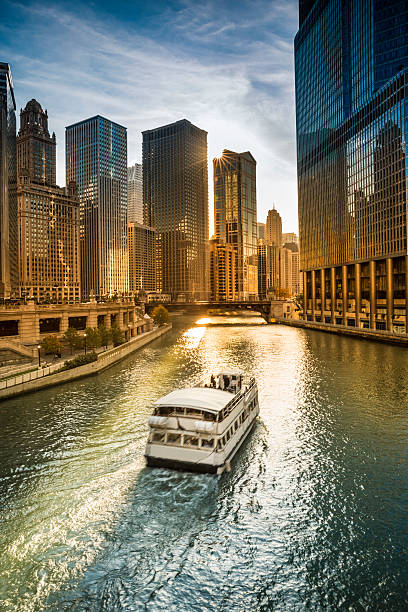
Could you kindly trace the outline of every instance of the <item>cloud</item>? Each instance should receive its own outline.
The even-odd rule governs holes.
[[[240,3],[240,11],[232,10],[228,2],[208,1],[200,4],[186,1],[164,8],[148,29],[130,16],[126,22],[96,5],[70,5],[46,3],[12,4],[21,17],[9,43],[0,44],[1,57],[11,62],[18,104],[23,105],[34,96],[48,109],[50,127],[57,133],[59,182],[64,183],[64,126],[99,113],[128,127],[128,162],[141,161],[141,132],[185,117],[209,133],[209,161],[224,148],[251,151],[258,162],[258,218],[263,221],[273,201],[284,218],[285,230],[290,231],[297,227],[292,37],[295,24],[295,3],[257,1]]]

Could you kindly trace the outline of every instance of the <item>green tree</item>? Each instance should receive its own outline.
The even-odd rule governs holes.
[[[104,325],[100,325],[98,328],[100,339],[101,346],[105,346],[106,349],[111,340],[112,336],[111,331],[109,328]]]
[[[152,317],[154,321],[158,326],[162,326],[169,322],[169,314],[167,309],[161,304],[154,308],[152,313]]]
[[[303,311],[304,307],[304,298],[303,293],[299,293],[301,294],[297,294],[293,299],[293,301],[299,311]]]
[[[124,341],[123,333],[122,332],[117,324],[114,324],[111,328],[111,333],[112,341],[114,346],[117,346],[123,343]]]
[[[98,328],[87,327],[85,331],[86,335],[86,343],[87,349],[93,350],[99,346],[101,342]]]
[[[71,351],[71,355],[73,353],[73,349],[78,348],[79,348],[81,344],[81,340],[79,335],[77,329],[73,328],[74,327],[69,327],[64,333],[64,338],[68,345],[69,345]]]
[[[60,355],[62,350],[62,346],[56,335],[50,335],[45,337],[42,341],[42,348],[45,354],[49,354]]]

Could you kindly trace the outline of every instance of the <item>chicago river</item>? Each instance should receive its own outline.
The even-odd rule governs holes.
[[[100,375],[3,402],[0,407],[0,610],[7,612],[43,611],[196,610],[400,610],[408,607],[408,560],[406,511],[408,504],[408,361],[406,349],[314,331],[265,324],[260,317],[212,317],[202,320],[185,316],[173,318],[173,331]],[[145,468],[143,456],[151,401],[177,387],[190,386],[225,368],[238,368],[258,380],[261,418],[234,461],[231,473],[218,477]]]

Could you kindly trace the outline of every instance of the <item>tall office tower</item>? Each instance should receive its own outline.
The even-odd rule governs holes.
[[[265,236],[268,243],[280,247],[282,244],[282,220],[280,215],[277,210],[274,208],[268,211],[266,223],[266,227]]]
[[[207,257],[208,253],[208,175],[207,152],[207,133],[184,119],[171,124],[143,132],[143,198],[145,210],[144,224],[157,229],[157,290],[171,294],[173,299],[188,300],[206,300],[209,293]]]
[[[222,156],[213,160],[214,178],[215,237],[233,245],[237,252],[237,279],[236,284],[237,298],[241,300],[256,299],[258,295],[257,244],[256,177],[256,162],[250,152],[238,153],[224,149]]]
[[[298,244],[298,239],[296,233],[290,232],[292,233],[283,233],[282,236],[282,244],[284,244],[284,245],[289,243],[294,244]]]
[[[18,133],[17,144],[17,169],[19,174],[22,169],[27,170],[31,179],[36,182],[51,185],[56,185],[56,144],[55,133],[50,136],[48,129],[48,116],[47,111],[43,111],[41,106],[34,98],[26,104],[25,110],[20,110],[20,129]]]
[[[257,245],[257,254],[258,276],[258,294],[260,300],[265,300],[267,295],[268,284],[267,263],[267,246],[263,238],[258,238]]]
[[[56,146],[55,135],[49,137],[48,126],[48,117],[36,100],[30,100],[20,115],[20,128],[17,139],[17,165],[18,273],[18,289],[21,296],[33,297],[39,301],[50,300],[59,302],[68,301],[78,301],[80,297],[79,207],[79,202],[76,184],[71,182],[67,189],[55,186],[56,174]]]
[[[137,163],[127,169],[128,193],[128,223],[136,223],[143,224],[143,188],[142,169],[142,165]]]
[[[259,222],[257,222],[257,238],[260,239],[265,239],[265,230],[266,228],[265,223]]]
[[[301,23],[295,41],[298,187],[301,267],[304,274],[305,316],[309,320],[360,328],[383,329],[398,333],[407,333],[408,297],[407,219],[407,153],[406,149],[408,117],[408,4],[399,0],[354,2],[335,0],[302,1]]]
[[[294,242],[286,242],[283,248],[287,251],[291,251],[291,274],[289,287],[291,295],[296,295],[302,293],[303,283],[303,276],[300,272],[300,255],[298,245]]]
[[[236,299],[236,280],[237,252],[232,244],[227,244],[220,239],[214,238],[210,240],[210,299],[213,301],[232,301]]]
[[[11,72],[8,63],[0,63],[0,298],[10,298],[17,287],[17,209],[16,186],[16,109]]]
[[[128,223],[128,230],[129,256],[129,288],[131,292],[136,292],[141,290],[150,291],[156,291],[156,233],[154,229],[138,223]]]
[[[284,247],[279,248],[279,262],[280,270],[279,274],[280,282],[280,289],[281,293],[284,292],[285,296],[290,296],[293,294],[292,285],[292,250]]]
[[[127,216],[127,137],[126,128],[98,115],[67,127],[66,132],[66,168],[67,182],[75,181],[79,189],[81,225],[81,282],[82,296],[87,299],[92,293],[98,295],[112,295],[129,291]]]

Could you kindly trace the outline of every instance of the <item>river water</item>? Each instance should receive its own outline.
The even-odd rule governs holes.
[[[210,317],[210,325],[192,318],[174,317],[174,330],[101,375],[0,403],[0,608],[1,612],[160,610],[188,611],[219,610],[408,610],[408,393],[408,362],[406,349],[312,331],[265,325],[259,317],[236,318]],[[231,473],[219,477],[145,468],[143,458],[150,401],[175,388],[190,385],[217,371],[230,367],[239,368],[258,379],[261,418],[234,461]]]

